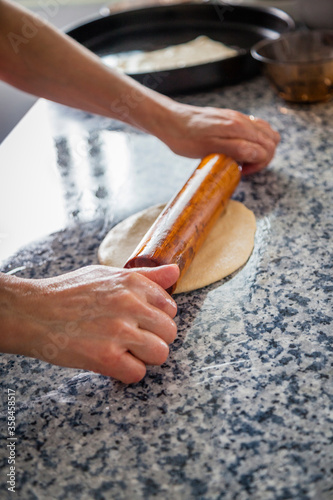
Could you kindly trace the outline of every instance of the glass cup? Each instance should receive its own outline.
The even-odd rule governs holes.
[[[263,40],[257,43],[251,50],[252,56],[263,63],[264,71],[268,78],[279,95],[286,101],[301,103],[309,103],[329,100],[333,94],[333,30],[302,30],[285,34],[274,40]]]

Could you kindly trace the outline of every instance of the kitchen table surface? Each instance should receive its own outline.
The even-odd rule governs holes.
[[[0,498],[13,498],[8,488],[7,390],[15,391],[16,411],[15,457],[17,499],[122,499],[331,500],[333,496],[333,339],[332,300],[333,102],[310,105],[287,105],[276,96],[263,76],[243,84],[180,97],[184,102],[233,108],[266,119],[281,133],[282,141],[269,168],[252,176],[243,178],[233,197],[254,211],[258,223],[254,250],[246,265],[229,278],[197,291],[176,296],[178,337],[171,347],[168,360],[162,367],[150,367],[143,381],[129,386],[94,373],[57,367],[35,359],[11,355],[1,355],[1,429],[2,433]],[[44,278],[96,263],[98,246],[112,225],[138,210],[170,199],[199,162],[174,155],[160,141],[123,124],[40,100],[0,148],[1,270],[27,278]]]

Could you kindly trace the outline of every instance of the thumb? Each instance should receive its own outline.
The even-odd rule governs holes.
[[[150,268],[138,268],[134,270],[143,275],[152,281],[159,285],[164,289],[168,289],[170,287],[178,280],[180,272],[179,267],[175,264],[169,264],[171,265],[166,265]]]

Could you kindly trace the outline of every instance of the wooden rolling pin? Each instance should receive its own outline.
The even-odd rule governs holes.
[[[143,238],[125,265],[124,268],[143,267],[152,267],[175,263],[180,267],[180,277],[184,275],[198,250],[225,207],[241,178],[241,168],[233,159],[220,154],[206,156],[182,188],[168,204]],[[176,287],[175,283],[167,292],[172,293]]]

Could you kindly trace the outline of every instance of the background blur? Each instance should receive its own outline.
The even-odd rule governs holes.
[[[12,0],[39,14],[60,29],[65,30],[71,26],[90,18],[102,15],[106,15],[110,12],[123,9],[134,8],[141,5],[166,4],[186,2],[191,0]],[[308,28],[328,28],[333,29],[333,0],[223,0],[230,4],[272,7],[278,7],[290,14],[298,22],[300,27],[304,26]],[[0,144],[18,122],[30,108],[37,99],[32,96],[12,88],[0,81]],[[208,0],[192,0],[193,1],[204,2]]]
[[[75,24],[81,20],[98,15],[100,15],[100,10],[107,5],[114,3],[115,4],[119,3],[119,0],[108,0],[106,3],[100,0],[16,0],[16,2],[41,15],[57,27],[63,29],[72,24]],[[23,92],[17,90],[0,81],[0,144],[3,140],[35,102],[36,98]]]
[[[81,0],[11,0],[39,14],[57,27],[63,30],[84,20],[121,9],[133,8],[140,5],[164,4],[177,3],[189,0]],[[0,144],[18,122],[36,101],[36,98],[23,92],[19,91],[0,81]]]

